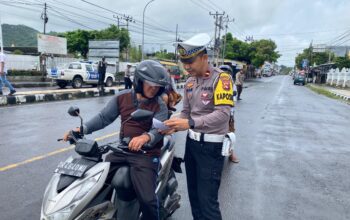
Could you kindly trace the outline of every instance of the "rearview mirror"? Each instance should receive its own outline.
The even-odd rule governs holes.
[[[76,117],[79,116],[80,111],[78,107],[71,106],[68,110],[69,115]]]
[[[136,121],[140,121],[148,119],[152,117],[153,117],[154,113],[151,111],[140,109],[137,110],[131,113],[131,119]]]

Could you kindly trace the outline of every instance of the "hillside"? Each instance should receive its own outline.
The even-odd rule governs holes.
[[[39,31],[24,25],[15,25],[3,24],[2,27],[3,36],[4,42],[4,46],[9,48],[12,44],[13,45],[17,47],[36,47],[37,45],[37,33],[39,33]]]

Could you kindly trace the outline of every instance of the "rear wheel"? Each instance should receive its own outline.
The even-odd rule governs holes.
[[[72,85],[73,88],[81,88],[83,83],[83,81],[81,77],[80,76],[76,76],[73,80]]]
[[[111,77],[108,77],[106,81],[106,87],[112,87],[113,85],[113,81]]]
[[[67,86],[67,82],[57,82],[57,85],[61,88],[63,89],[64,88]]]

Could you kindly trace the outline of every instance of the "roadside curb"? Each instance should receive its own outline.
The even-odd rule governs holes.
[[[76,90],[78,91],[70,92],[48,93],[36,94],[24,95],[4,96],[0,96],[0,107],[2,106],[13,105],[17,105],[29,103],[38,103],[54,101],[69,100],[85,98],[97,97],[102,96],[99,91],[95,90],[86,91]],[[105,88],[105,92],[104,96],[108,96],[116,94],[123,89],[119,88],[117,89],[113,89]],[[183,89],[184,85],[185,84],[179,84],[178,86],[177,84],[177,89]]]
[[[349,101],[350,99],[350,97],[342,94],[340,94],[335,91],[330,91],[331,93],[345,100]]]
[[[348,95],[342,94],[339,92],[333,89],[329,88],[323,88],[318,86],[312,85],[314,84],[309,84],[309,87],[313,87],[310,89],[314,88],[315,89],[321,89],[328,92],[329,94],[333,94],[332,95],[337,97],[338,98],[342,99],[346,101],[350,101],[350,97]],[[317,93],[319,93],[318,91]]]

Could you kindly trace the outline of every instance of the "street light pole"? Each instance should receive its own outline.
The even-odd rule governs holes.
[[[144,27],[145,11],[146,9],[149,4],[155,0],[150,0],[146,5],[144,8],[143,12],[143,16],[142,31],[142,62],[144,59]]]

